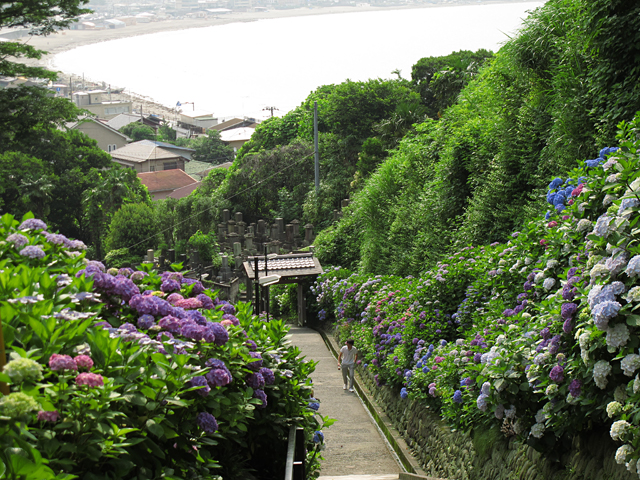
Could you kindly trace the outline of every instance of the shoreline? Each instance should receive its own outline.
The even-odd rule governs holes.
[[[70,77],[78,75],[58,70],[53,65],[54,57],[59,54],[83,46],[137,36],[231,24],[273,19],[300,17],[314,15],[325,15],[394,10],[403,10],[433,8],[448,8],[462,6],[476,6],[522,3],[538,3],[543,0],[487,0],[480,2],[470,0],[466,3],[395,6],[386,7],[372,6],[357,6],[314,7],[277,10],[271,10],[264,12],[236,12],[208,18],[170,19],[127,26],[119,29],[93,30],[66,30],[43,37],[31,37],[25,42],[38,49],[47,52],[41,59],[21,59],[24,64],[39,66],[58,72],[60,80],[68,83]],[[166,116],[170,108],[141,93],[128,91],[122,95],[130,98],[133,102],[141,104],[141,109],[147,112]],[[99,79],[87,78],[85,83],[97,86],[105,83]]]

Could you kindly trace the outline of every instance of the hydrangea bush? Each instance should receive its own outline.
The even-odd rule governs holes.
[[[298,359],[300,351],[285,341],[287,328],[281,321],[264,322],[251,315],[249,304],[231,305],[180,272],[157,273],[144,263],[137,272],[129,268],[106,270],[102,263],[84,259],[83,244],[49,232],[43,221],[26,217],[20,223],[8,214],[0,218],[0,313],[8,358],[0,378],[9,388],[9,394],[0,396],[0,477],[14,479],[146,479],[247,478],[250,472],[258,478],[275,478],[283,474],[289,425],[304,427],[309,458],[308,477],[317,476],[320,445],[317,432],[332,421],[319,415],[309,376],[315,368],[314,362]]]
[[[327,269],[313,288],[325,319],[335,319],[339,335],[354,337],[363,353],[362,368],[370,369],[378,383],[397,387],[400,397],[418,399],[457,428],[499,428],[507,437],[515,437],[558,460],[573,436],[598,426],[610,427],[611,439],[621,443],[614,460],[640,475],[640,243],[640,115],[632,123],[620,125],[619,146],[602,149],[598,159],[584,161],[566,177],[551,180],[546,200],[553,207],[542,217],[530,222],[506,243],[463,248],[417,278],[381,277],[370,278],[340,269]]]

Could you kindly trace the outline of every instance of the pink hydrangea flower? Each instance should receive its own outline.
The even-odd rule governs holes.
[[[103,377],[99,374],[87,373],[80,373],[76,378],[76,385],[85,385],[91,387],[96,387],[104,385]]]
[[[68,370],[77,370],[78,368],[76,364],[72,358],[68,355],[52,354],[49,360],[49,365],[52,371]]]
[[[177,293],[172,293],[167,297],[167,301],[173,305],[175,306],[176,302],[180,300],[183,300],[184,298],[181,294]]]
[[[229,320],[223,320],[219,323],[222,325],[226,327],[231,326],[233,326],[233,322]]]
[[[442,363],[440,362],[444,361],[444,357],[438,356],[436,356],[435,359],[434,359],[436,363]]]
[[[202,308],[203,304],[201,301],[196,298],[188,298],[186,299],[179,300],[174,303],[175,307],[180,307],[186,309],[193,309]]]
[[[539,244],[543,246],[546,245],[547,241],[546,239],[541,239],[539,243]]]
[[[88,370],[93,367],[94,364],[92,360],[89,356],[85,355],[79,355],[74,358],[74,360],[78,368],[84,369]]]
[[[549,228],[552,228],[557,226],[558,225],[557,221],[552,221],[547,224],[548,229]]]
[[[51,422],[51,423],[55,422],[59,420],[59,415],[58,411],[39,411],[37,415],[37,419],[38,421],[47,422]]]

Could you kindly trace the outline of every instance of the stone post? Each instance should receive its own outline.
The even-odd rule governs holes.
[[[293,248],[295,244],[293,232],[293,225],[288,223],[285,227],[286,231],[285,236],[285,243],[284,248],[289,251],[293,250]]]
[[[266,222],[262,219],[258,221],[257,226],[257,234],[258,236],[262,236],[265,235],[266,226]]]
[[[167,253],[169,263],[175,263],[175,250],[173,249],[169,249]]]
[[[227,223],[230,219],[231,217],[230,212],[228,209],[224,209],[222,212],[223,216],[223,223]]]
[[[154,262],[154,250],[152,249],[148,249],[147,252],[146,261],[152,263]]]
[[[245,235],[245,248],[250,251],[253,250],[254,247],[253,242],[253,234],[251,233],[247,233],[249,234]]]
[[[236,212],[235,215],[235,222],[238,223],[242,222],[243,220],[243,214],[240,212]]]
[[[236,233],[236,225],[234,221],[232,220],[231,220],[227,222],[227,226],[228,234]]]
[[[225,241],[225,237],[227,232],[227,228],[226,224],[222,223],[217,225],[217,229],[218,241],[219,243],[223,243]]]
[[[236,257],[241,256],[242,248],[242,246],[240,242],[234,242],[233,245],[233,251],[234,257]]]
[[[283,242],[285,239],[285,226],[283,218],[276,218],[275,222],[277,222],[275,224],[277,228],[277,237],[273,239],[276,240]]]
[[[315,227],[310,223],[305,225],[305,236],[304,245],[307,246],[311,245],[313,243],[314,237],[313,228]]]

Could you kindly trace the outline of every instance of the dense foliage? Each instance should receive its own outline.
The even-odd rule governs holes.
[[[317,475],[321,434],[313,434],[328,420],[318,416],[310,378],[315,363],[298,359],[300,351],[284,340],[288,328],[281,321],[264,322],[251,315],[249,304],[231,305],[204,288],[202,284],[177,272],[158,273],[145,264],[139,272],[128,268],[106,270],[102,264],[84,259],[85,244],[48,231],[46,223],[26,215],[20,223],[8,214],[0,218],[0,314],[9,361],[0,374],[0,389],[9,385],[10,391],[0,395],[0,477],[12,479],[147,479],[262,478],[267,479],[283,477],[288,427],[294,423],[304,428],[309,459],[307,476]]]
[[[636,35],[640,12],[637,2],[600,0],[550,0],[529,15],[521,29],[462,90],[456,103],[444,111],[439,122],[427,121],[408,134],[353,198],[353,205],[336,228],[319,239],[318,247],[322,261],[357,264],[367,273],[416,274],[431,266],[454,245],[504,241],[511,231],[528,220],[542,201],[542,190],[549,175],[564,174],[571,169],[576,159],[595,156],[598,145],[614,142],[616,124],[623,119],[629,121],[640,108],[638,42],[628,39]],[[346,243],[348,247],[345,253],[335,245]],[[356,229],[357,234],[345,238],[344,234]]]
[[[546,189],[549,211],[510,235],[508,242],[461,248],[418,277],[370,276],[335,267],[320,277],[315,288],[323,319],[336,318],[340,337],[353,337],[363,354],[363,368],[371,369],[378,383],[397,387],[401,398],[416,398],[456,427],[465,430],[476,428],[500,430],[506,437],[516,437],[557,461],[575,436],[602,426],[610,429],[611,438],[620,444],[614,460],[640,476],[640,347],[640,316],[637,311],[640,298],[640,248],[638,241],[640,214],[640,113],[632,123],[620,125],[619,148],[603,148],[598,158],[585,161],[564,176],[554,178]]]

